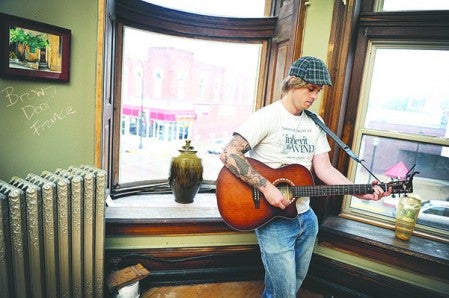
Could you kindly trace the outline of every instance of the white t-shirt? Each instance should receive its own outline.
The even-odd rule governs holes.
[[[256,159],[273,168],[278,168],[281,166],[294,163],[303,165],[310,170],[312,165],[312,160],[314,155],[331,151],[326,137],[326,133],[310,118],[303,112],[300,116],[294,115],[287,111],[279,100],[253,113],[249,119],[240,127],[235,132],[239,134],[247,140],[252,149],[249,152],[250,157]],[[298,213],[303,213],[309,209],[309,197],[298,198],[296,202]]]

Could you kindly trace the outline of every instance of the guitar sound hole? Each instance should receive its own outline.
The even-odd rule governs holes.
[[[279,190],[280,190],[284,197],[285,198],[291,201],[293,198],[293,194],[292,189],[289,184],[285,183],[278,183],[280,184],[276,185]]]

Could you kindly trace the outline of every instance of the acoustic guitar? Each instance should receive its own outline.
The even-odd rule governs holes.
[[[373,186],[369,184],[329,185],[314,185],[313,177],[307,168],[298,164],[293,164],[274,169],[255,159],[248,158],[249,164],[259,173],[271,182],[283,193],[284,197],[290,199],[290,205],[283,209],[270,205],[265,199],[260,191],[239,179],[225,167],[222,168],[218,176],[216,186],[216,195],[219,212],[226,223],[231,227],[237,230],[246,231],[250,231],[262,226],[277,217],[293,219],[297,216],[296,201],[298,197],[313,197],[348,194],[353,195],[373,193]],[[394,193],[401,193],[403,194],[413,192],[412,181],[413,175],[407,175],[408,180],[400,181],[392,181],[388,183],[379,183],[378,185],[386,190],[391,186]]]

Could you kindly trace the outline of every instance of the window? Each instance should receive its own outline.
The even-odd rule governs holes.
[[[260,81],[266,83],[266,75],[260,65],[267,64],[267,48],[275,29],[276,17],[263,17],[266,0],[248,1],[252,6],[240,5],[239,13],[244,13],[248,18],[216,17],[217,12],[201,11],[204,15],[170,9],[141,1],[127,1],[117,0],[117,89],[114,104],[114,125],[112,158],[111,195],[116,198],[133,193],[170,193],[168,179],[171,159],[179,154],[179,150],[189,139],[203,162],[203,191],[209,192],[213,189],[218,173],[222,166],[218,155],[235,129],[262,103],[263,87]],[[200,7],[206,8],[210,1],[204,1]],[[164,5],[171,6],[172,2],[164,1]]]
[[[126,73],[135,75],[122,76],[121,115],[131,123],[137,120],[140,133],[122,135],[120,142],[119,171],[119,185],[123,186],[132,183],[150,184],[154,181],[165,181],[168,177],[171,158],[179,154],[178,150],[184,145],[186,139],[190,139],[203,163],[204,169],[203,179],[209,183],[215,181],[222,164],[218,157],[218,149],[213,146],[227,139],[232,135],[232,131],[254,111],[261,44],[235,43],[216,41],[207,41],[160,34],[124,26],[122,69],[127,69]],[[218,90],[214,90],[215,82],[223,82]],[[218,92],[218,98],[214,100],[214,92]]]
[[[445,215],[438,215],[437,210],[443,210],[449,201],[449,78],[444,72],[449,66],[449,40],[447,11],[433,14],[390,13],[386,15],[379,13],[368,13],[361,15],[359,31],[364,33],[359,35],[354,63],[352,84],[358,84],[359,88],[352,88],[349,97],[357,101],[354,135],[353,146],[366,167],[381,181],[387,182],[394,178],[405,179],[405,175],[413,168],[420,173],[413,177],[413,190],[423,198],[422,209],[418,219],[417,231],[448,238],[449,224]],[[376,202],[361,200],[351,196],[345,199],[343,213],[379,222],[393,222],[398,198],[392,196]],[[366,169],[359,164],[351,163],[349,174],[356,183],[369,183],[374,179]],[[435,212],[430,216],[426,215],[430,205]],[[429,27],[421,31],[422,21]],[[389,30],[382,29],[388,22]]]

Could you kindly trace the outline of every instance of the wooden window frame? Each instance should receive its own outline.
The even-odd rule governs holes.
[[[360,89],[363,77],[364,64],[370,39],[395,40],[400,39],[417,40],[433,40],[444,39],[449,40],[449,11],[395,12],[373,12],[375,7],[375,0],[350,0],[346,4],[340,1],[335,2],[329,47],[327,59],[328,67],[334,82],[334,87],[325,89],[320,114],[324,119],[328,127],[333,131],[348,145],[352,146],[359,101]],[[332,149],[331,158],[333,164],[343,173],[348,173],[350,157],[336,144],[330,140]],[[342,198],[337,198],[321,210],[324,216],[331,214],[336,215],[341,212]]]
[[[405,39],[449,40],[449,11],[401,12],[374,12],[375,0],[351,0],[346,3],[339,1],[335,2],[327,62],[335,87],[326,89],[323,98],[323,102],[320,112],[326,123],[345,143],[352,146],[360,89],[366,52],[370,39],[396,39],[400,36]],[[386,264],[403,268],[438,278],[449,278],[445,272],[449,272],[449,244],[439,237],[414,236],[408,243],[394,239],[394,226],[366,220],[360,217],[349,217],[342,214],[342,197],[330,197],[310,202],[320,219],[319,245],[329,247]],[[344,151],[331,141],[332,151],[331,161],[343,174],[348,172],[350,159]]]
[[[115,48],[113,62],[105,62],[106,65],[114,64],[114,77],[110,85],[116,91],[103,100],[111,104],[103,108],[109,110],[108,117],[102,121],[110,126],[103,128],[103,144],[109,144],[107,152],[103,153],[103,167],[109,169],[109,191],[113,193],[114,186],[118,183],[118,155],[119,141],[112,135],[120,135],[120,93],[121,61],[122,52],[121,44],[123,40],[123,27],[127,26],[159,33],[187,37],[192,37],[222,41],[257,42],[262,42],[263,46],[261,67],[257,97],[256,108],[260,108],[278,98],[280,80],[286,75],[289,65],[300,56],[303,30],[297,30],[303,27],[305,20],[305,0],[273,0],[271,10],[273,16],[262,18],[235,18],[207,16],[169,9],[139,0],[107,0],[106,25],[115,24],[112,29],[106,30],[106,34],[113,35],[109,38],[111,42],[105,46]],[[157,225],[157,220],[136,218],[135,223],[145,222]],[[186,222],[197,222],[196,218],[183,219],[184,227]],[[229,230],[223,222],[224,229]],[[128,212],[124,207],[123,212]]]

